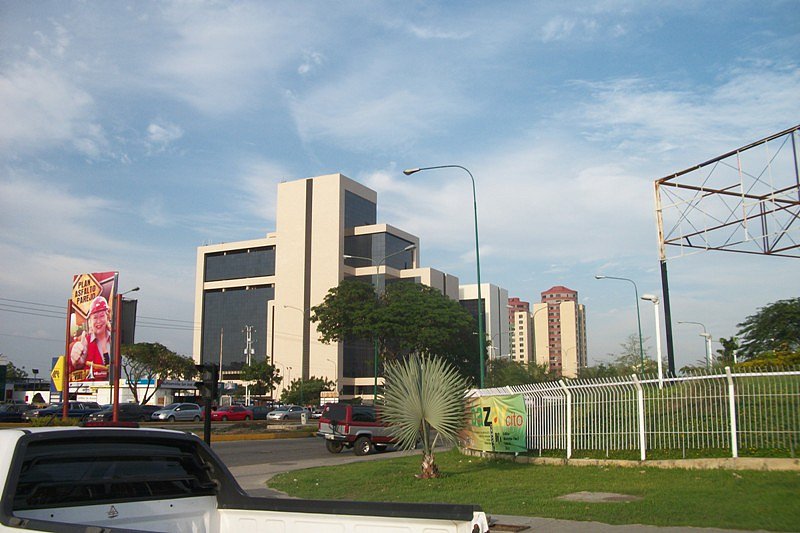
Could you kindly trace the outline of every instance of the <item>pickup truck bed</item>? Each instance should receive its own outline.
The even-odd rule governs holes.
[[[252,497],[245,493],[209,446],[194,435],[168,430],[120,428],[32,428],[16,430],[0,430],[0,476],[4,476],[0,515],[0,531],[30,530],[35,531],[102,533],[134,531],[250,533],[255,532],[359,532],[482,533],[488,530],[485,515],[475,506],[443,504],[369,503],[362,502],[265,498]]]

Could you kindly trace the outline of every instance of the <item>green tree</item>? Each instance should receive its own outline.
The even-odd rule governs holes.
[[[433,452],[437,439],[441,438],[446,442],[455,443],[466,422],[465,394],[467,385],[465,379],[452,364],[437,356],[412,354],[407,359],[387,362],[385,390],[383,400],[382,419],[390,424],[390,430],[400,449],[413,449],[418,441],[422,443],[423,457],[419,477],[426,479],[440,476]]]
[[[138,343],[122,346],[122,369],[126,377],[126,382],[137,403],[145,404],[154,396],[161,386],[161,379],[188,379],[196,374],[193,359],[179,355],[158,343]],[[147,384],[140,400],[138,384],[143,380]]]
[[[240,376],[243,381],[253,382],[250,389],[253,394],[265,394],[269,393],[271,397],[276,385],[280,384],[284,378],[278,374],[275,366],[271,364],[265,359],[258,361],[254,361],[249,365],[243,365],[240,371]]]
[[[281,394],[281,402],[288,404],[318,405],[320,402],[320,392],[327,390],[333,390],[335,383],[320,377],[313,376],[308,379],[303,380],[297,379],[292,381],[287,388],[284,389]],[[302,391],[302,401],[301,398],[301,389]]]
[[[759,357],[762,353],[779,350],[785,350],[791,353],[800,349],[800,298],[793,298],[775,302],[759,309],[757,313],[748,317],[741,323],[736,325],[739,329],[738,336],[741,344],[738,353],[742,359],[751,359]]]
[[[514,385],[518,385],[551,381],[557,378],[556,374],[550,371],[548,365],[542,364],[517,362],[504,358],[496,358],[489,361],[486,383],[488,387],[498,387]]]
[[[788,344],[786,342],[776,349],[763,352],[757,356],[737,365],[737,366],[747,368],[785,367],[792,367],[800,365],[800,350],[791,350]]]
[[[727,339],[725,338],[720,338],[719,342],[722,346],[722,348],[716,351],[715,365],[730,366],[734,364],[734,354],[738,354],[739,344],[738,340],[735,336]]]
[[[16,367],[13,363],[9,361],[6,368],[6,378],[9,380],[20,380],[28,378],[28,373],[24,366],[20,368]]]
[[[601,364],[579,368],[578,373],[579,379],[598,379],[616,377],[620,376],[620,369],[613,364],[600,363]]]
[[[476,379],[479,374],[476,336],[473,318],[462,306],[431,287],[407,281],[390,283],[379,298],[372,286],[360,281],[346,279],[330,290],[321,304],[312,308],[311,320],[316,323],[322,343],[338,342],[346,340],[378,341],[380,355],[384,361],[398,360],[413,352],[440,355],[452,364],[467,377]]]

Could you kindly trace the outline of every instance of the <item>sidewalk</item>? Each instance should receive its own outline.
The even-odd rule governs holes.
[[[491,525],[490,532],[515,531],[526,533],[561,533],[574,532],[603,533],[742,533],[741,530],[687,527],[662,527],[643,525],[612,525],[595,522],[560,520],[549,518],[503,515],[488,515]],[[265,464],[229,468],[243,489],[253,496],[284,498],[289,498],[286,494],[266,487],[267,481],[274,475],[290,471],[327,465],[324,459],[311,459],[291,463]],[[346,463],[374,460],[416,454],[420,453],[419,450],[397,451],[390,455],[382,454],[374,454],[360,457],[352,456],[341,462]],[[766,533],[763,529],[756,533]]]

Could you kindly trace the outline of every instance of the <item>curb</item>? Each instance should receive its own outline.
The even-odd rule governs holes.
[[[479,451],[459,447],[459,451],[464,455],[475,457],[481,457],[496,460],[502,460],[525,464],[542,465],[575,466],[614,466],[630,468],[639,468],[646,467],[666,469],[678,468],[683,469],[712,470],[716,469],[733,470],[790,471],[800,471],[800,458],[761,458],[755,457],[658,460],[648,460],[644,461],[609,459],[573,459],[546,457],[532,457]]]
[[[314,437],[314,432],[288,432],[239,434],[218,434],[220,435],[211,434],[211,442],[235,441],[244,440],[267,440]],[[199,433],[200,438],[202,438],[202,432]]]

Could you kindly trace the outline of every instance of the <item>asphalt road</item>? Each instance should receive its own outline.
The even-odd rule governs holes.
[[[263,463],[293,465],[304,460],[313,460],[330,459],[334,465],[338,456],[353,456],[352,450],[343,450],[341,454],[331,454],[326,450],[324,442],[320,437],[303,438],[251,440],[212,442],[212,448],[229,468],[265,464]]]

